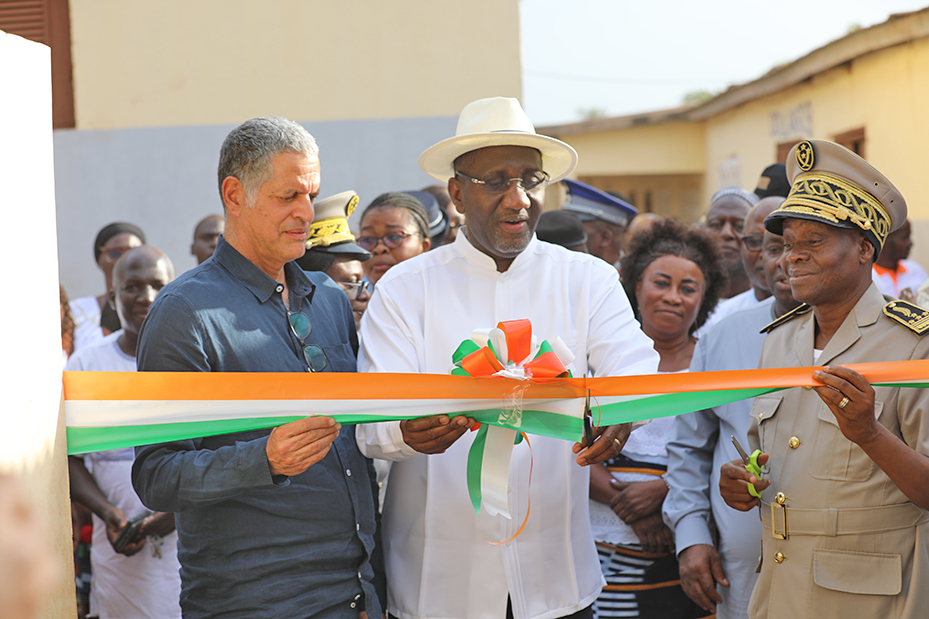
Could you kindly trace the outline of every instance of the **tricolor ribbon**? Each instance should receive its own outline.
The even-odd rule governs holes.
[[[452,375],[475,377],[498,376],[524,381],[535,379],[562,378],[571,376],[567,366],[573,361],[573,355],[559,337],[552,346],[547,340],[536,346],[529,319],[499,322],[495,329],[475,329],[470,339],[462,342],[453,355]],[[513,446],[521,442],[523,434],[510,426],[521,427],[524,414],[524,394],[527,383],[515,387],[508,397],[495,425],[480,424],[469,454],[467,468],[468,491],[474,510],[479,513],[482,505],[489,515],[499,514],[509,519],[508,480]]]
[[[576,441],[582,436],[584,405],[588,390],[597,403],[601,426],[683,414],[789,388],[820,386],[811,376],[816,367],[595,378],[537,378],[530,382],[500,377],[473,377],[424,374],[65,372],[63,376],[68,452],[74,454],[272,427],[313,414],[329,415],[344,425],[415,418],[433,414],[466,415],[480,422],[516,431]],[[929,388],[929,359],[847,365],[875,386]],[[508,402],[518,390],[523,409],[516,419]]]
[[[822,385],[811,377],[815,367],[590,378],[539,379],[523,386],[520,381],[500,377],[478,378],[424,374],[132,372],[63,372],[68,451],[74,454],[272,427],[313,414],[329,415],[344,425],[415,418],[432,414],[467,415],[479,421],[529,433],[575,441],[583,434],[583,404],[588,390],[598,403],[601,426],[683,414],[793,387]],[[875,386],[929,388],[929,359],[847,365]],[[498,418],[515,388],[522,388],[523,412],[519,427]]]

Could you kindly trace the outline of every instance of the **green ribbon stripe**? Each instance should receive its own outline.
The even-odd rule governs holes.
[[[752,389],[693,392],[664,394],[597,406],[595,398],[591,398],[592,422],[599,426],[612,425],[679,415],[710,408],[781,390],[783,388],[760,388]]]
[[[129,447],[270,428],[303,418],[305,416],[278,416],[274,417],[248,418],[138,425],[91,427],[67,427],[68,454],[71,455]],[[493,408],[483,410],[454,413],[449,416],[467,415],[484,424],[495,425],[533,434],[573,441],[579,440],[583,430],[583,420],[547,411],[523,410],[520,427],[498,421],[502,414],[512,414],[510,409]],[[332,418],[344,425],[371,423],[414,418],[421,415],[396,416],[392,418],[359,414],[334,414]]]
[[[466,470],[467,476],[467,484],[469,495],[472,505],[477,513],[479,513],[482,500],[481,481],[483,457],[486,441],[486,437],[489,425],[482,425],[479,429],[472,445],[469,451]]]

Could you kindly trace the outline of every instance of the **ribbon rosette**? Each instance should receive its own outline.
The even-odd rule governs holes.
[[[476,377],[498,376],[520,381],[500,408],[497,420],[475,426],[478,433],[469,452],[467,471],[468,490],[474,509],[479,512],[482,505],[488,514],[510,518],[507,495],[509,470],[513,446],[528,437],[520,430],[525,412],[522,397],[532,379],[570,378],[571,373],[568,367],[575,358],[560,337],[536,345],[529,319],[500,322],[494,329],[476,329],[470,339],[462,342],[453,355],[452,375]],[[578,401],[561,401],[559,408],[564,412],[564,405],[569,402],[572,409],[578,409]],[[572,410],[567,413],[579,416],[584,412]]]

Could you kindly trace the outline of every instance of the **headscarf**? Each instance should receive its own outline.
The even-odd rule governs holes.
[[[104,246],[110,239],[120,234],[129,233],[134,235],[139,238],[143,245],[147,241],[144,233],[139,227],[127,222],[115,222],[106,226],[99,231],[94,242],[94,261],[97,262]]]

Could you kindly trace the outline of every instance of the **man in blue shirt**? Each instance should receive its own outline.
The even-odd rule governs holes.
[[[728,437],[735,436],[743,446],[747,444],[747,434],[753,400],[747,399],[675,417],[667,446],[669,461],[666,479],[669,489],[663,505],[664,521],[674,530],[682,587],[690,598],[709,613],[715,612],[717,619],[745,619],[755,580],[762,527],[757,514],[739,512],[728,507],[717,490],[720,466],[738,455]],[[765,337],[764,326],[800,305],[793,297],[785,265],[781,260],[784,244],[783,237],[764,230],[762,240],[763,277],[773,296],[752,307],[733,313],[711,327],[697,343],[690,366],[690,372],[743,370],[757,367]],[[781,198],[773,197],[767,199],[782,202]]]
[[[313,416],[272,429],[138,447],[132,474],[134,488],[149,509],[176,512],[182,582],[181,605],[185,617],[311,617],[380,618],[383,578],[377,546],[376,494],[370,462],[361,456],[354,441],[354,427],[342,427],[329,417]],[[307,371],[354,372],[357,341],[351,309],[344,292],[323,273],[305,273],[291,261],[302,256],[320,183],[318,147],[302,126],[282,118],[259,118],[245,122],[230,133],[221,149],[218,176],[227,225],[213,257],[165,287],[152,307],[140,334],[138,361],[140,371],[300,372]]]

